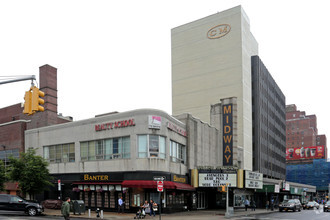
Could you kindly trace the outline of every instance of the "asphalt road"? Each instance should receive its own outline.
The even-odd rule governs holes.
[[[286,212],[274,212],[267,214],[254,215],[237,217],[232,219],[239,220],[244,220],[242,219],[249,220],[257,219],[262,220],[330,220],[330,212],[324,212],[321,208],[318,210],[303,210],[300,212],[294,212],[290,211]]]
[[[325,212],[321,209],[317,210],[303,210],[300,212],[291,212],[293,211],[285,212],[279,212],[277,211],[265,214],[253,215],[247,216],[233,217],[230,219],[239,220],[252,220],[256,219],[263,220],[330,220],[330,212]],[[13,220],[40,220],[59,219],[63,219],[63,217],[55,216],[39,216],[31,217],[27,215],[22,212],[14,212],[0,211],[0,219]],[[181,219],[179,220],[187,219],[191,220],[195,219],[199,219],[216,220],[225,219],[224,216],[180,216],[171,215],[162,217],[162,219]],[[86,220],[86,218],[71,218],[74,220]],[[148,218],[151,219],[158,219],[158,215],[156,218]]]

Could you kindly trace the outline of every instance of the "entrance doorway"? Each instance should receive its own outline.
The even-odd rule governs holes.
[[[206,193],[202,191],[198,191],[197,194],[197,209],[205,209],[207,205],[206,202]]]

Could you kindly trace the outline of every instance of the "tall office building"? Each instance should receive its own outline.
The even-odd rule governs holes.
[[[286,173],[286,146],[285,131],[286,114],[285,97],[275,81],[263,63],[258,56],[253,56],[251,60],[252,62],[252,92],[253,114],[253,169],[258,171],[264,174],[268,177],[272,177],[281,179],[285,179]]]
[[[235,97],[237,100],[237,123],[234,127],[236,133],[237,140],[234,140],[238,148],[243,150],[244,162],[240,167],[252,171],[252,109],[251,56],[258,54],[258,45],[250,30],[250,24],[247,16],[240,5],[233,8],[201,19],[172,29],[172,114],[177,115],[184,113],[189,113],[203,121],[210,123],[210,106],[219,103],[220,99]]]

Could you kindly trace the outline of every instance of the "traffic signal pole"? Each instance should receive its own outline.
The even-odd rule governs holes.
[[[0,81],[0,85],[3,84],[5,84],[17,82],[21,81],[32,80],[31,84],[33,85],[33,80],[37,80],[36,79],[35,75],[27,75],[29,76],[15,77],[14,77],[11,79]]]
[[[3,84],[13,83],[16,82],[28,80],[31,80],[31,86],[29,90],[25,92],[24,100],[24,108],[23,113],[28,115],[32,115],[37,112],[40,111],[44,111],[44,107],[40,105],[44,104],[44,100],[39,97],[44,97],[45,93],[41,91],[35,86],[34,85],[33,81],[37,79],[36,78],[35,75],[30,75],[28,76],[23,76],[9,77],[5,80],[0,81],[0,85]]]

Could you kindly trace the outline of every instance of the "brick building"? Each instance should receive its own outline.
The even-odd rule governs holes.
[[[21,103],[10,106],[0,109],[0,159],[3,160],[6,166],[8,165],[8,159],[10,155],[18,157],[20,152],[24,152],[25,141],[24,136],[25,131],[29,129],[37,128],[51,125],[64,123],[73,121],[71,117],[62,117],[57,114],[57,69],[49,65],[43,65],[39,69],[40,90],[46,93],[44,98],[45,102],[44,106],[45,110],[44,112],[39,112],[33,115],[29,116],[23,114],[23,108]],[[6,191],[9,193],[15,194],[17,190],[16,184],[6,183]]]
[[[300,149],[299,152],[302,156],[305,152],[305,157],[298,160],[292,160],[287,158],[287,162],[294,163],[310,163],[314,159],[311,154],[309,159],[308,157],[309,155],[307,150],[312,146],[320,146],[320,155],[322,150],[322,156],[319,156],[317,159],[327,159],[327,150],[326,135],[319,135],[317,127],[317,119],[316,115],[306,115],[305,111],[301,111],[297,109],[296,105],[292,104],[286,106],[286,141],[287,155],[289,150],[292,152],[296,152],[296,149]]]

